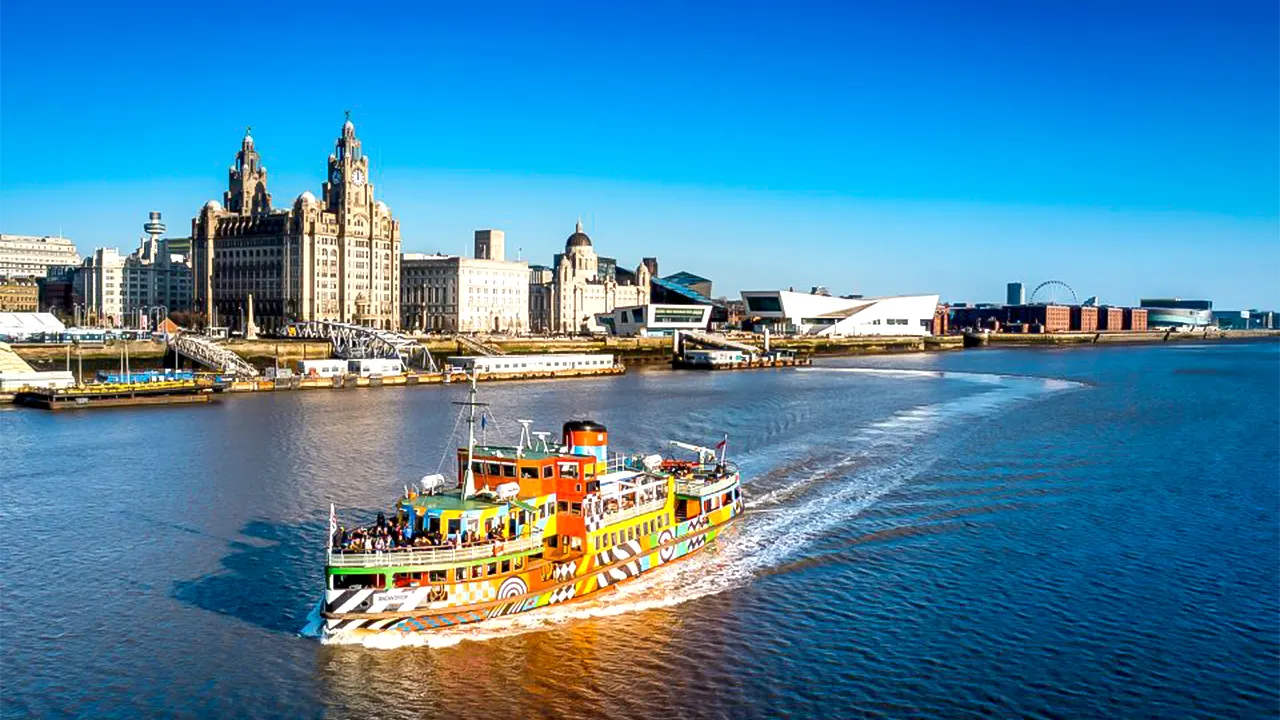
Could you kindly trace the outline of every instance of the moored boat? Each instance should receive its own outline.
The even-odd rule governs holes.
[[[517,445],[475,444],[476,403],[474,378],[467,403],[469,445],[458,450],[456,482],[432,474],[406,490],[389,514],[380,513],[374,525],[347,531],[332,508],[322,616],[325,637],[387,632],[409,634],[479,622],[590,596],[687,556],[714,542],[726,525],[743,512],[739,472],[725,457],[726,438],[715,449],[674,441],[670,444],[693,454],[687,461],[657,454],[609,456],[607,428],[589,420],[565,422],[560,444],[551,442],[549,433],[532,433],[526,421]]]

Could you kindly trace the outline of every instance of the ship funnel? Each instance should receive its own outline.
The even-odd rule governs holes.
[[[563,427],[564,443],[572,454],[594,456],[597,460],[597,472],[604,472],[603,467],[607,461],[608,432],[604,425],[589,420],[567,421]]]

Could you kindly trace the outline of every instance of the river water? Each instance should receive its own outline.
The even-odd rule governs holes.
[[[461,386],[235,396],[213,406],[54,414],[0,409],[3,547],[0,605],[0,711],[6,717],[797,717],[1274,717],[1280,702],[1280,349],[1276,342],[1052,350],[988,350],[822,361],[810,369],[729,373],[639,371],[620,378],[480,386],[497,420],[487,432],[515,439],[517,417],[554,431],[565,418],[591,417],[609,426],[613,450],[648,450],[671,438],[710,443],[729,433],[729,453],[744,469],[749,512],[711,550],[638,581],[608,598],[508,620],[504,625],[429,636],[424,644],[326,645],[301,634],[319,593],[329,502],[349,523],[386,507],[406,483],[442,467]]]

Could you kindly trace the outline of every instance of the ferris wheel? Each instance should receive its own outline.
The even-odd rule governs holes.
[[[1029,303],[1061,304],[1078,304],[1078,299],[1073,289],[1063,281],[1055,280],[1048,280],[1039,284],[1032,292]]]

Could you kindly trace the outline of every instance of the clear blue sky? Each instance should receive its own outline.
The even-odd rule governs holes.
[[[63,232],[81,246],[134,247],[147,211],[162,210],[173,235],[186,234],[191,217],[208,198],[220,198],[244,126],[251,124],[277,206],[322,183],[325,163],[348,107],[372,160],[379,193],[401,219],[406,251],[462,251],[477,227],[500,227],[527,259],[548,264],[581,214],[600,252],[633,267],[643,255],[658,255],[663,274],[685,269],[713,278],[717,292],[822,284],[842,293],[940,292],[947,300],[1000,301],[1005,281],[1057,278],[1109,302],[1132,302],[1142,295],[1208,296],[1220,307],[1280,306],[1280,42],[1277,3],[1266,2],[1011,2],[738,3],[688,8],[679,3],[520,3],[253,3],[242,5],[8,2],[0,10],[0,231],[39,234]]]

